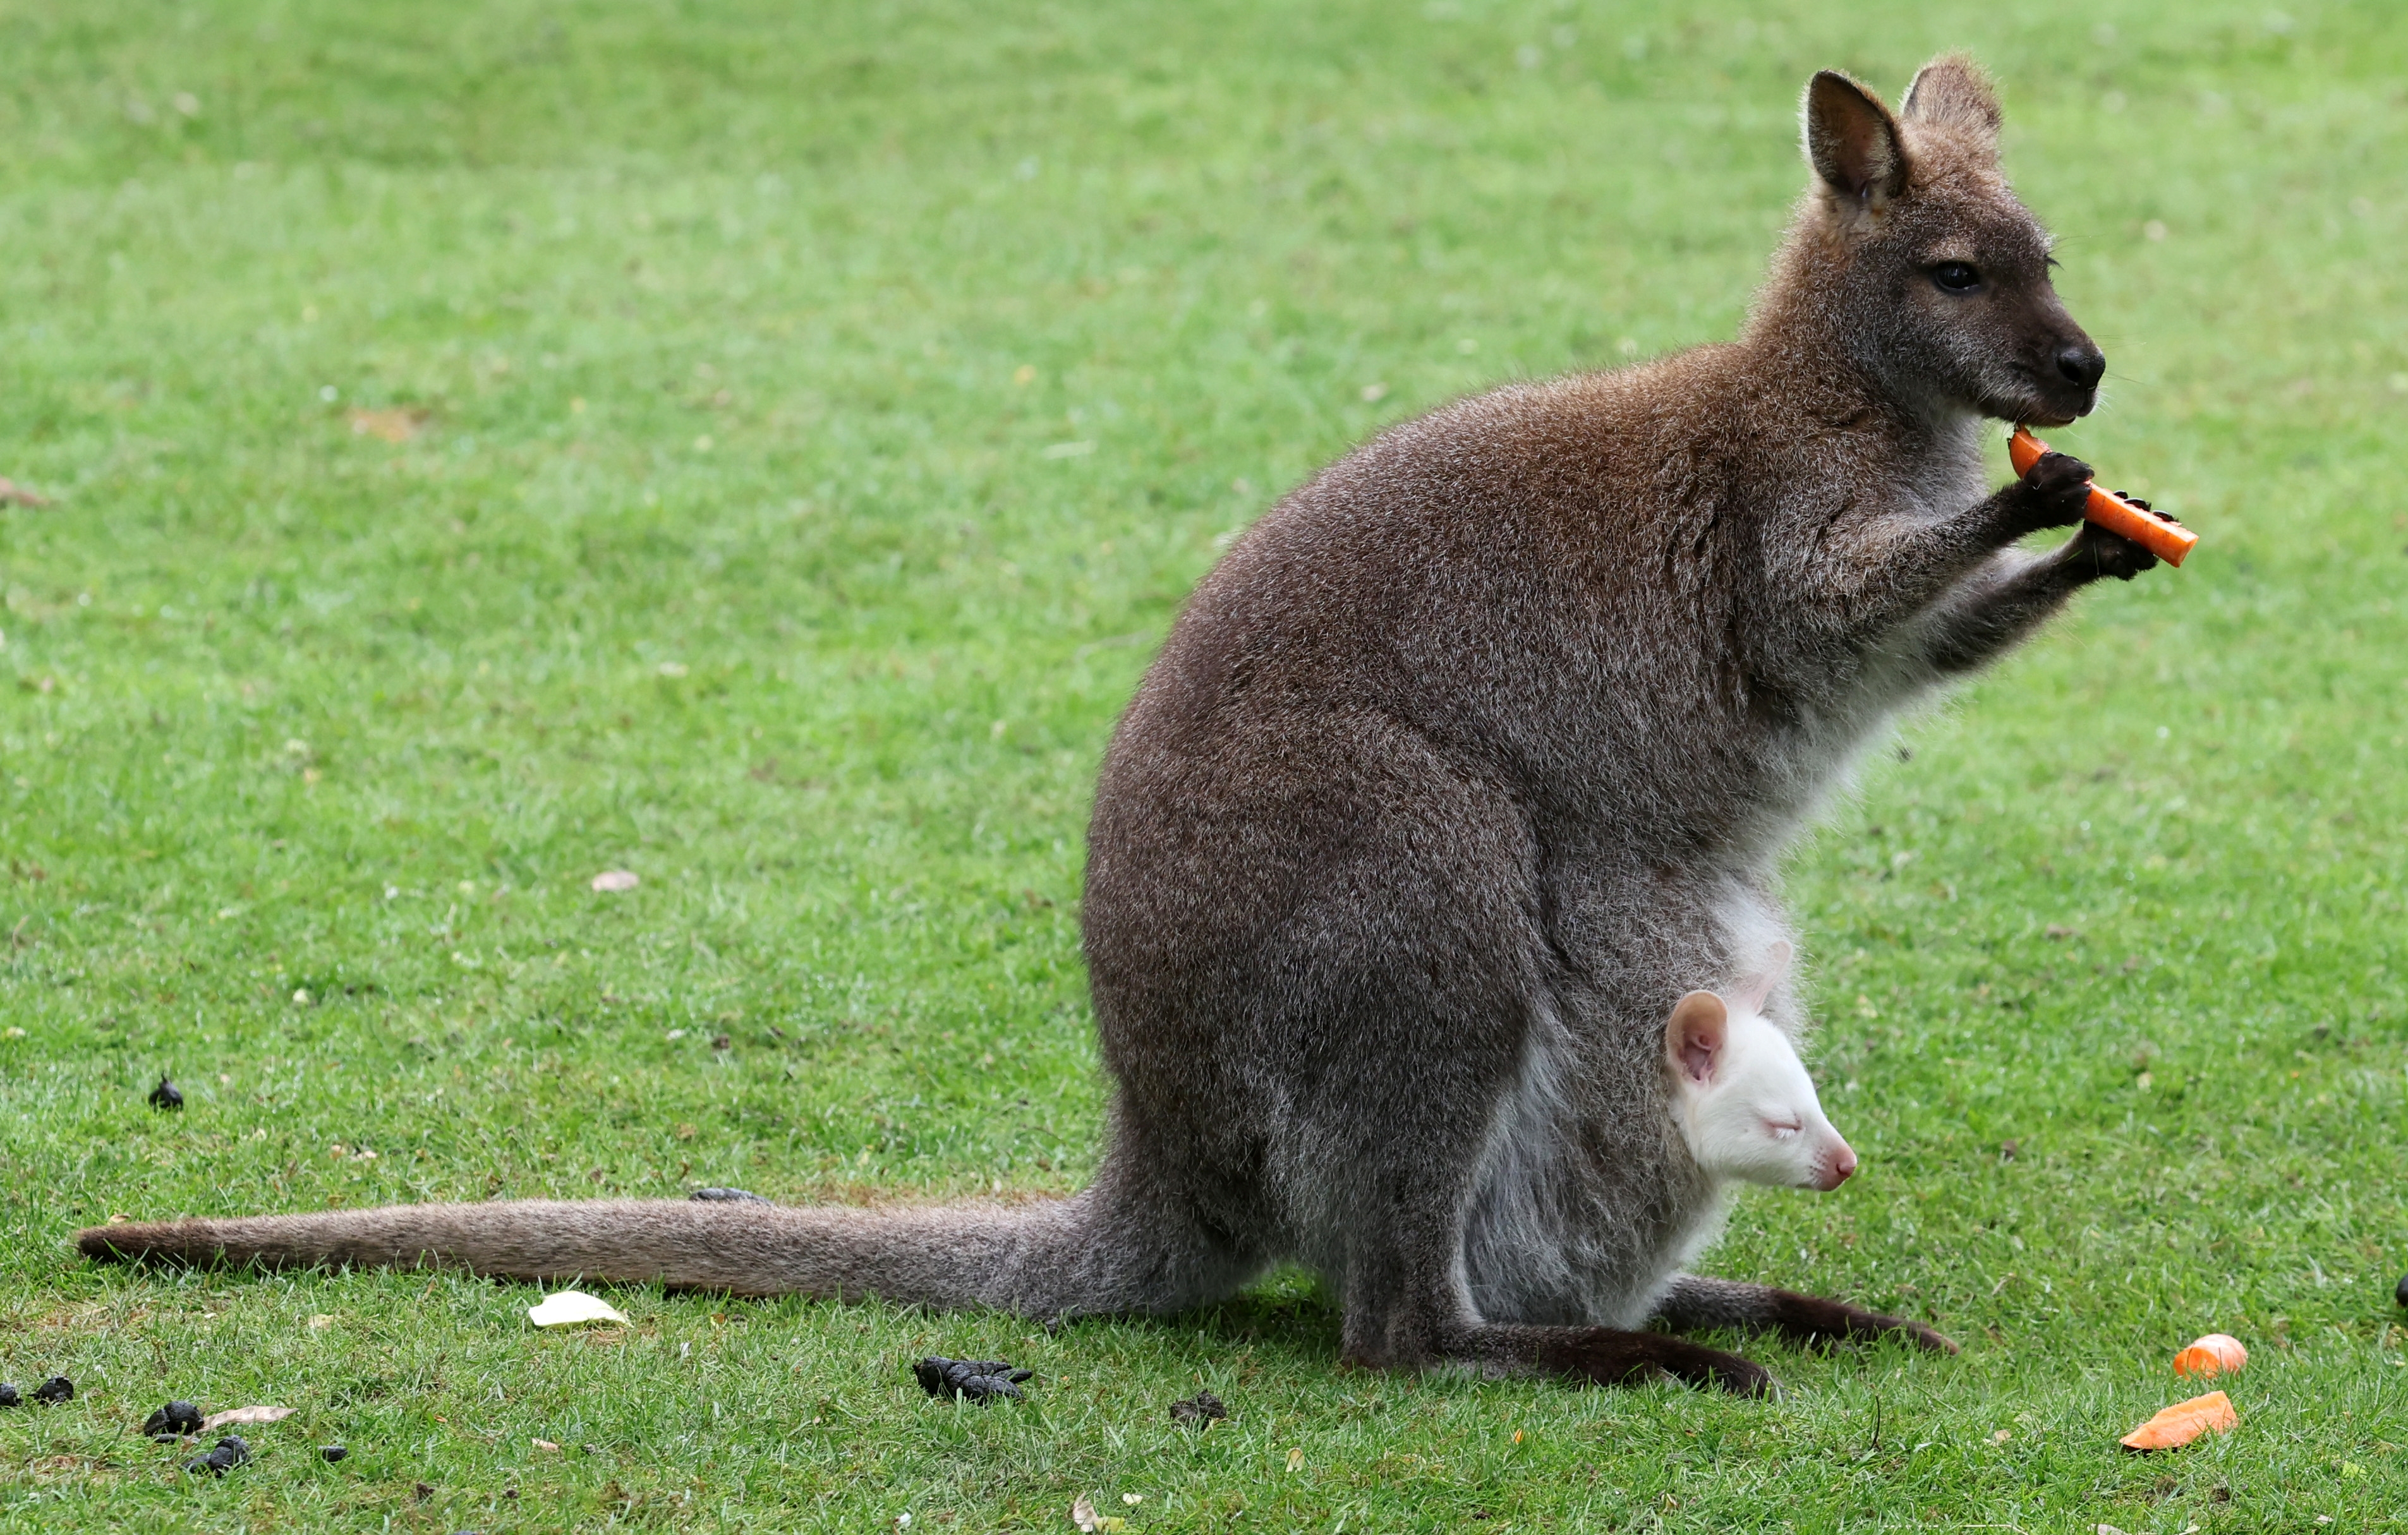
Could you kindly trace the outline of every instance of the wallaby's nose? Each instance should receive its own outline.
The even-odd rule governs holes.
[[[2057,353],[2057,363],[2060,373],[2067,380],[2086,390],[2095,389],[2104,373],[2105,362],[2103,355],[2095,346],[2086,342],[2066,346]]]
[[[1819,1190],[1827,1192],[1836,1188],[1853,1174],[1859,1163],[1854,1150],[1842,1142],[1825,1166],[1823,1178],[1819,1183]]]

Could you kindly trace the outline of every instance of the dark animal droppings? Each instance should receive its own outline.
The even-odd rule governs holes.
[[[1205,1389],[1193,1398],[1174,1402],[1169,1410],[1174,1421],[1197,1427],[1209,1427],[1211,1421],[1227,1418],[1226,1404],[1213,1393]]]
[[[713,1187],[695,1189],[689,1196],[691,1201],[703,1201],[756,1202],[767,1204],[774,1202],[765,1197],[740,1188]]]
[[[13,1384],[0,1382],[0,1408],[15,1407],[22,1404],[22,1399],[18,1389]]]
[[[49,1378],[32,1392],[32,1400],[48,1405],[54,1405],[71,1400],[75,1394],[75,1386],[71,1380],[62,1375]]]
[[[2403,1275],[2395,1290],[2395,1301],[2404,1307],[2408,1307],[2408,1275]]]
[[[178,1110],[183,1106],[184,1101],[180,1092],[167,1076],[162,1075],[158,1084],[148,1095],[148,1102],[155,1108],[163,1110]]]
[[[969,1361],[930,1357],[918,1361],[912,1368],[921,1386],[932,1397],[967,1398],[982,1403],[999,1396],[1017,1400],[1024,1396],[1017,1384],[1032,1378],[1034,1372],[1014,1368],[1005,1361]]]
[[[172,1438],[189,1434],[197,1434],[201,1431],[202,1417],[195,1403],[179,1400],[171,1401],[150,1415],[143,1424],[142,1433],[154,1439],[164,1437]]]
[[[348,1456],[347,1446],[340,1444],[332,1444],[322,1447],[320,1453],[322,1459],[329,1463],[340,1462]]]
[[[186,1464],[186,1471],[193,1473],[206,1472],[221,1477],[251,1457],[250,1445],[239,1436],[228,1435],[219,1441],[216,1446],[205,1455],[194,1458]]]

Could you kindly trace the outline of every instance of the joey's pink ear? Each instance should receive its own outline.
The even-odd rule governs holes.
[[[1667,1053],[1673,1069],[1686,1079],[1701,1085],[1712,1081],[1726,1038],[1728,1014],[1723,1000],[1713,992],[1700,990],[1688,993],[1677,1002],[1668,1021],[1666,1031]]]
[[[1769,949],[1764,972],[1748,979],[1741,988],[1739,1000],[1742,1011],[1753,1014],[1761,1014],[1773,988],[1786,976],[1794,959],[1794,946],[1785,939],[1777,940]]]
[[[1865,208],[1877,208],[1902,193],[1908,181],[1908,163],[1896,121],[1875,94],[1842,73],[1827,70],[1815,74],[1809,85],[1803,110],[1806,155],[1821,180],[1844,202]]]

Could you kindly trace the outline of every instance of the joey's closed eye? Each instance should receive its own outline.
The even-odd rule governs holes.
[[[1767,1119],[1765,1123],[1767,1130],[1777,1138],[1784,1138],[1798,1134],[1802,1128],[1800,1122],[1794,1120]]]
[[[1951,293],[1967,293],[1977,290],[1982,284],[1981,273],[1970,263],[1950,261],[1938,263],[1930,269],[1930,274],[1937,286]]]

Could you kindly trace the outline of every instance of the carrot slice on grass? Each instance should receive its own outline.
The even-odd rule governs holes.
[[[2210,1377],[2241,1370],[2247,1362],[2247,1350],[2237,1339],[2220,1333],[2201,1336],[2173,1357],[2173,1370],[2178,1375]]]
[[[2179,566],[2199,539],[2196,533],[2151,511],[2145,510],[2094,485],[2085,507],[2085,519],[2143,546],[2169,564]],[[2050,448],[2019,425],[2009,440],[2010,458],[2018,475],[2025,473]]]
[[[2149,1451],[2185,1446],[2208,1432],[2226,1432],[2238,1426],[2238,1415],[2225,1392],[2218,1390],[2165,1408],[2119,1442],[2127,1448],[2137,1451]]]

